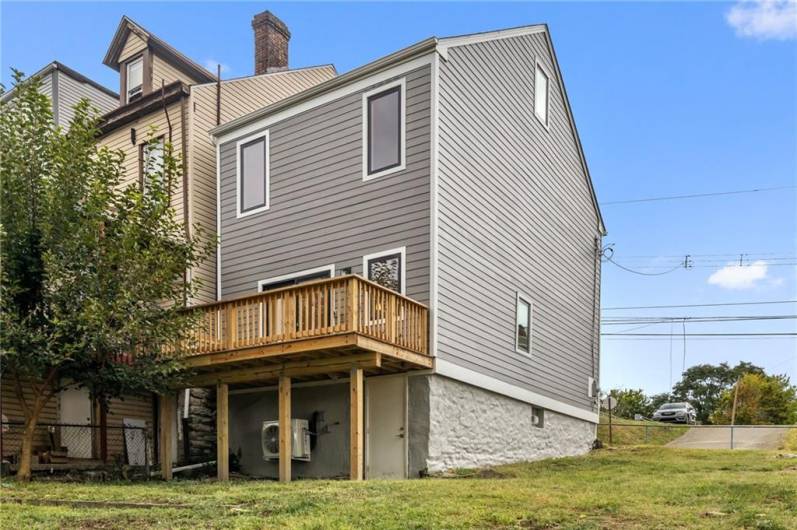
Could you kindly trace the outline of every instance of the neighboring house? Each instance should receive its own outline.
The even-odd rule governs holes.
[[[217,386],[219,478],[226,478],[228,454],[237,454],[243,472],[288,480],[292,477],[411,477],[455,467],[493,464],[588,452],[595,438],[598,415],[600,245],[604,227],[547,26],[540,25],[448,38],[431,38],[212,129],[218,151],[219,302],[201,308],[207,322],[187,363],[200,372],[193,384]],[[173,443],[162,429],[161,447]],[[293,437],[285,435],[294,423],[299,426]],[[279,429],[264,422],[278,420]]]
[[[91,99],[103,113],[98,144],[124,152],[125,185],[141,184],[145,176],[143,170],[150,156],[157,158],[162,147],[149,148],[148,141],[153,137],[171,143],[182,162],[182,175],[171,202],[189,234],[191,226],[201,226],[210,239],[216,236],[216,172],[215,147],[209,134],[209,129],[335,77],[333,65],[288,70],[288,44],[290,33],[282,21],[267,11],[255,16],[252,22],[255,53],[254,75],[222,80],[126,16],[122,17],[102,63],[119,72],[119,95],[79,76],[85,87],[100,87],[103,100]],[[173,447],[171,458],[192,461],[206,460],[215,450],[212,428],[213,410],[207,406],[207,391],[196,389],[180,393],[171,412],[171,430],[181,443]],[[106,413],[98,409],[84,390],[68,405],[70,423],[91,423],[121,428],[124,419],[144,421],[151,427],[160,421],[152,396],[130,396],[112,401]],[[201,286],[194,304],[217,300],[216,255],[187,273],[187,278]],[[69,119],[74,98],[67,99],[65,75],[54,75],[43,87],[59,106],[57,118]],[[3,407],[13,393],[13,386],[3,384]],[[47,421],[59,421],[58,412],[44,416]],[[53,62],[52,72],[67,72],[61,65]],[[45,68],[38,75],[51,74]],[[110,447],[111,455],[118,448]],[[7,454],[15,448],[8,446]]]
[[[220,79],[126,16],[122,18],[102,63],[120,73],[120,97],[117,108],[105,115],[100,124],[100,145],[125,152],[126,184],[142,183],[148,156],[160,156],[147,145],[153,137],[171,144],[182,161],[182,177],[176,187],[171,203],[189,235],[193,226],[200,226],[210,238],[216,235],[216,170],[215,147],[209,134],[210,129],[334,77],[336,72],[331,65],[288,70],[288,28],[276,17],[267,11],[253,17],[255,57],[254,75],[227,80]],[[172,458],[195,461],[207,458],[214,451],[212,436],[207,441],[208,421],[212,421],[212,412],[206,404],[207,393],[197,388],[192,394],[180,393],[177,404],[180,420],[174,430],[182,442],[173,448]],[[190,302],[201,303],[217,299],[216,256],[212,256],[186,275],[199,285],[198,297]],[[147,402],[148,411],[153,411],[150,397],[136,398]],[[157,422],[151,413],[146,419]],[[122,422],[118,417],[108,422]]]
[[[81,99],[87,99],[98,112],[104,113],[118,106],[118,94],[57,61],[54,61],[28,77],[40,81],[40,92],[51,99],[54,123],[67,129],[74,115],[74,107]],[[40,422],[44,424],[60,423],[81,424],[91,423],[96,411],[86,389],[68,389],[51,398],[41,414]],[[0,406],[4,421],[21,422],[24,418],[23,406],[18,399],[12,379],[4,372],[0,386]],[[72,453],[84,457],[90,457],[95,442],[89,429],[80,429],[70,433],[63,441]],[[8,426],[0,436],[6,435],[2,445],[2,456],[6,457],[18,451],[21,438],[13,433],[9,434],[5,433]],[[47,447],[48,441],[45,428],[41,430],[35,441],[38,446]],[[23,385],[23,395],[28,402],[32,402],[33,394],[31,385]],[[16,91],[12,89],[1,97],[4,102],[12,100]],[[124,407],[116,406],[114,410],[124,414]]]
[[[53,116],[55,123],[66,128],[69,124],[74,115],[74,106],[82,99],[88,99],[96,110],[103,114],[118,106],[118,94],[57,61],[54,61],[27,78],[40,80],[40,92],[51,99]],[[15,91],[12,89],[2,96],[2,101],[7,101],[13,98]]]

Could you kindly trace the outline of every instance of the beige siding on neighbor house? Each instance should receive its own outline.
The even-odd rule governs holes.
[[[166,113],[162,110],[158,110],[133,122],[124,125],[100,138],[99,144],[110,149],[121,150],[126,157],[123,164],[125,175],[122,186],[139,183],[139,153],[140,145],[146,143],[150,136],[151,127],[154,127],[154,136],[164,136],[165,141],[168,141],[168,127]],[[175,155],[181,155],[183,133],[181,115],[181,102],[176,102],[166,108],[172,128],[172,143]],[[182,174],[176,176],[175,191],[172,200],[172,205],[175,209],[178,220],[183,220],[183,203]],[[131,144],[131,128],[136,129],[136,144]]]
[[[192,224],[200,224],[209,235],[216,234],[216,149],[210,138],[209,131],[216,126],[216,104],[217,84],[211,83],[192,87],[189,107],[191,111],[189,123],[190,136],[189,140],[191,196],[190,215]],[[334,77],[336,73],[331,65],[222,81],[221,102],[221,124],[268,105]],[[216,300],[216,261],[213,255],[209,260],[192,272],[192,278],[199,280],[201,284],[198,303]]]
[[[89,99],[93,107],[97,109],[100,114],[104,114],[112,110],[118,106],[119,100],[100,90],[86,83],[79,81],[60,71],[56,70],[53,74],[57,76],[57,89],[58,99],[56,103],[58,106],[58,124],[62,126],[68,125],[74,116],[74,108],[82,98]]]
[[[11,377],[4,375],[0,383],[0,408],[5,420],[12,422],[23,422],[25,418],[23,406],[16,394],[15,383]],[[21,427],[17,426],[7,427],[7,432],[2,434],[2,455],[6,457],[17,454],[21,446]],[[53,396],[45,406],[40,415],[39,423],[54,423],[59,421],[58,402],[58,396]],[[34,439],[34,447],[49,447],[49,440],[45,429],[39,429]],[[33,401],[34,397],[32,385],[23,383],[23,395],[29,406]]]
[[[124,419],[136,419],[146,421],[150,439],[149,451],[152,457],[153,453],[151,437],[155,427],[153,404],[153,398],[150,394],[141,396],[128,395],[123,398],[117,398],[110,400],[107,415],[107,450],[109,458],[113,459],[117,455],[124,456],[125,443],[122,429]]]
[[[152,54],[152,90],[156,91],[160,89],[162,85],[168,85],[178,80],[190,85],[196,83],[197,81],[156,54]]]
[[[130,32],[126,42],[122,49],[117,62],[121,63],[134,56],[142,52],[147,47],[147,43],[139,36],[133,32]]]

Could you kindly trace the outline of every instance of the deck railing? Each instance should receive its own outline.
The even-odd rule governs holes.
[[[317,338],[338,334],[355,332],[420,354],[428,354],[428,311],[425,306],[393,291],[355,275],[327,279],[269,291],[236,299],[198,306],[190,310],[200,312],[199,324],[186,349],[188,356],[254,347],[310,338]]]

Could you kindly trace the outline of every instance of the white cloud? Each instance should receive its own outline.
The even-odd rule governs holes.
[[[749,265],[729,264],[713,273],[708,279],[708,283],[717,286],[728,289],[750,289],[756,287],[758,283],[766,279],[768,272],[768,267],[766,262],[762,260],[758,260]]]
[[[206,59],[204,63],[204,67],[209,71],[215,74],[217,70],[217,65],[221,65],[221,72],[222,74],[226,73],[230,71],[230,67],[227,65],[216,60],[211,58],[212,59]]]
[[[726,20],[730,26],[734,28],[738,36],[757,38],[763,40],[770,39],[785,40],[797,38],[797,0],[739,0],[726,14]]]

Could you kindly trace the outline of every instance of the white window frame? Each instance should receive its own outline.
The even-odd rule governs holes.
[[[532,101],[533,105],[533,112],[538,121],[547,129],[550,130],[550,111],[551,107],[550,100],[551,89],[550,91],[552,77],[548,70],[538,58],[535,58],[534,81],[533,80],[534,92],[534,97]],[[546,87],[546,107],[545,120],[538,113],[536,102],[536,73],[538,69],[544,74],[547,80]]]
[[[236,151],[235,155],[236,167],[236,218],[241,218],[263,212],[270,208],[270,138],[269,129],[246,137],[236,142]],[[250,143],[261,138],[265,138],[265,204],[260,207],[243,212],[241,211],[242,167],[241,149],[243,145]]]
[[[533,338],[533,322],[534,306],[530,297],[519,291],[516,293],[515,316],[513,323],[513,331],[515,343],[515,351],[527,356],[531,356],[532,352]],[[517,324],[518,312],[518,307],[522,301],[529,306],[529,317],[528,321],[529,335],[529,340],[528,351],[522,349],[519,345]]]
[[[144,75],[144,71],[143,56],[136,57],[137,58],[127,62],[125,65],[126,70],[125,75],[125,99],[126,103],[130,103],[132,97],[138,95],[143,95]],[[138,91],[134,94],[130,94],[131,89],[130,84],[130,69],[133,65],[138,63],[142,64],[141,65],[142,77],[142,81],[140,85],[138,85]]]
[[[406,169],[406,79],[403,77],[395,81],[381,85],[369,91],[363,93],[362,98],[362,164],[363,170],[362,175],[362,181],[368,181]],[[368,132],[368,100],[370,97],[397,87],[400,87],[400,104],[401,108],[400,117],[400,162],[398,166],[392,167],[369,175],[368,160],[369,143]]]
[[[335,277],[335,264],[331,264],[325,266],[299,271],[283,275],[260,280],[257,283],[257,293],[262,292],[262,287],[269,284],[293,279],[299,277],[326,271],[328,271],[330,280]]]
[[[401,269],[400,286],[400,294],[405,296],[406,290],[406,277],[407,273],[406,268],[406,247],[402,245],[402,247],[381,251],[363,256],[362,263],[363,278],[368,279],[368,262],[373,259],[379,258],[396,254],[400,254],[400,265]]]

